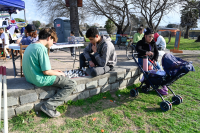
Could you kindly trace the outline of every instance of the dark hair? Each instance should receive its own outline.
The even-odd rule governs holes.
[[[89,38],[90,37],[94,37],[95,39],[96,35],[99,35],[99,30],[98,32],[97,28],[93,27],[91,28],[89,28],[86,33],[86,37]]]
[[[55,27],[51,27],[52,30],[56,32],[56,28]]]
[[[28,32],[24,35],[29,36],[36,38],[37,36],[37,29],[36,31]]]
[[[141,27],[137,29],[137,32],[142,31],[144,29],[142,28]]]
[[[73,31],[69,32],[73,35],[74,35],[74,32]]]
[[[154,31],[150,28],[146,28],[146,30],[145,35],[154,34]]]
[[[0,30],[3,30],[4,32],[4,28],[0,27]]]
[[[44,28],[40,30],[39,35],[39,39],[45,39],[49,37],[50,35],[51,37],[55,43],[56,41],[57,43],[58,38],[57,37],[56,31],[55,33],[54,29],[48,28]]]
[[[14,32],[16,33],[19,33],[19,30],[17,29],[16,28]]]

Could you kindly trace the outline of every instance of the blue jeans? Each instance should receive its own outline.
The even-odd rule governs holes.
[[[143,66],[143,58],[138,58],[138,62],[141,66],[142,68]],[[161,67],[157,61],[156,64],[158,66],[156,66],[159,71],[161,69]],[[151,65],[153,64],[149,61],[148,62],[148,66]],[[154,66],[153,69],[155,70]]]
[[[115,46],[117,43],[118,39],[120,36],[120,34],[116,34]]]
[[[71,56],[73,56],[74,58],[75,54],[74,56],[75,52],[75,47],[70,47]]]

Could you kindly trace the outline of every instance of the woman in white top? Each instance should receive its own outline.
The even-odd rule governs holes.
[[[154,41],[155,41],[157,46],[159,50],[165,50],[166,48],[166,42],[164,38],[160,35],[157,33],[155,33],[154,36]]]

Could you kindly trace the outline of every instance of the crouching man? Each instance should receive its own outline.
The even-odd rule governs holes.
[[[39,87],[46,86],[56,86],[60,88],[55,95],[48,99],[40,108],[42,111],[51,117],[56,117],[60,116],[60,112],[56,111],[56,107],[64,103],[65,99],[69,96],[76,87],[77,83],[73,80],[67,78],[63,72],[59,70],[52,70],[51,68],[50,61],[48,55],[47,48],[49,48],[54,44],[52,43],[57,41],[57,37],[56,33],[53,29],[47,28],[43,29],[41,29],[39,33],[39,40],[36,42],[29,45],[26,49],[24,53],[22,64],[23,68],[23,72],[27,81]]]
[[[115,48],[111,41],[111,38],[107,36],[100,36],[98,30],[95,28],[91,28],[87,30],[86,35],[86,36],[90,41],[89,45],[85,48],[83,53],[81,54],[80,55],[80,69],[86,67],[87,60],[88,62],[90,73],[90,75],[94,77],[108,72],[109,71],[113,69],[117,62],[117,56],[115,50]]]

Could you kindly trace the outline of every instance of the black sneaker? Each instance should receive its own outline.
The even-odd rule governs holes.
[[[61,115],[60,112],[59,112],[55,110],[50,110],[47,108],[46,107],[43,103],[42,106],[40,108],[43,112],[49,116],[54,118],[55,117],[59,117]]]

